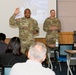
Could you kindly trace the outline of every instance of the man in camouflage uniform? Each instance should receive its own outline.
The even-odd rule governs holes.
[[[50,17],[49,17],[45,20],[43,25],[43,29],[46,33],[46,45],[50,47],[51,48],[55,47],[56,43],[55,45],[57,39],[58,40],[59,40],[58,37],[59,39],[59,34],[58,33],[60,32],[61,28],[61,23],[59,19],[55,17],[55,10],[52,9],[50,12]],[[48,53],[50,53],[50,50],[48,50]],[[49,54],[48,57],[50,56]],[[50,59],[49,58],[49,60],[50,60]]]
[[[39,29],[38,24],[36,20],[30,17],[31,16],[31,12],[29,8],[28,10],[28,8],[24,10],[24,17],[17,19],[15,19],[16,15],[19,14],[19,8],[16,8],[15,12],[14,13],[10,18],[9,22],[11,26],[17,26],[19,29],[19,37],[21,41],[21,49],[22,53],[25,53],[26,49],[30,49],[28,48],[35,42],[34,35],[38,34],[39,33]]]

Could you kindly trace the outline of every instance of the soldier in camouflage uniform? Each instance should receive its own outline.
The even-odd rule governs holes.
[[[22,53],[25,53],[26,49],[30,49],[28,48],[35,42],[34,35],[38,34],[39,33],[39,29],[38,24],[36,20],[30,17],[31,13],[30,9],[25,9],[24,13],[24,17],[17,19],[15,19],[16,15],[19,14],[19,8],[16,8],[15,12],[14,13],[10,18],[9,22],[11,26],[17,26],[19,29],[19,37],[21,41],[21,49]]]
[[[58,34],[61,29],[61,23],[59,19],[55,17],[55,10],[52,9],[50,12],[50,17],[49,17],[45,20],[43,25],[43,29],[46,33],[46,45],[50,47],[50,48],[53,47],[51,48],[55,47],[56,40],[58,40],[59,36],[59,34]],[[49,51],[51,50],[48,50],[48,53],[51,53]],[[50,56],[49,54],[48,57]],[[50,60],[50,59],[49,58],[49,60]]]

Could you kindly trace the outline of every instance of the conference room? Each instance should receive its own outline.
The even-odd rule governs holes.
[[[15,19],[23,17],[24,11],[27,7],[28,8],[31,10],[31,17],[37,20],[39,28],[39,32],[38,36],[35,37],[35,41],[37,42],[41,42],[46,45],[46,33],[43,29],[43,24],[46,18],[50,16],[50,10],[53,9],[56,11],[55,17],[56,17],[60,20],[61,24],[61,31],[59,33],[59,40],[58,47],[56,47],[56,50],[52,50],[50,54],[50,62],[51,60],[50,66],[49,68],[53,70],[56,74],[57,75],[76,75],[76,66],[74,64],[76,63],[74,63],[75,61],[72,62],[72,65],[68,64],[70,65],[68,67],[67,60],[69,60],[68,56],[69,54],[69,53],[65,51],[70,50],[76,50],[76,31],[75,33],[76,29],[76,9],[75,11],[76,4],[76,0],[37,0],[39,1],[35,0],[7,0],[9,1],[2,0],[0,3],[0,14],[1,12],[0,18],[1,22],[0,23],[0,33],[4,33],[6,34],[6,38],[5,42],[8,44],[11,38],[15,36],[19,37],[19,29],[17,27],[13,28],[15,27],[10,27],[9,23],[9,19],[12,15],[13,14],[15,9],[18,7],[20,8],[20,12],[15,18]],[[64,61],[59,62],[57,59],[58,54],[59,56],[60,45],[72,45],[74,46],[70,49],[67,49],[63,48],[65,49],[64,53],[66,53],[66,59],[65,63]],[[46,62],[44,60],[43,66],[47,68],[48,66]],[[69,74],[68,72],[69,69]],[[75,57],[75,54],[74,55]]]

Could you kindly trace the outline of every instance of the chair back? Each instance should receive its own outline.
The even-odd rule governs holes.
[[[74,44],[59,44],[59,56],[66,56],[68,54],[64,51],[67,50],[73,50],[74,48]]]
[[[8,66],[3,66],[2,69],[2,74],[0,75],[10,75],[10,73],[12,66],[10,66],[6,65]]]

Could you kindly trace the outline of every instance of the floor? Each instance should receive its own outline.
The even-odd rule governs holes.
[[[53,69],[56,74],[57,75],[67,75],[67,66],[66,62],[62,62],[60,63],[62,68],[61,72],[59,66],[59,64],[57,62],[52,62],[53,64]],[[76,75],[76,67],[75,65],[74,68],[75,70],[73,71],[73,67],[71,65],[71,68],[72,70],[74,75]],[[43,66],[46,67],[48,67],[46,63],[45,65],[45,62],[43,62]],[[51,70],[51,67],[50,68]]]

